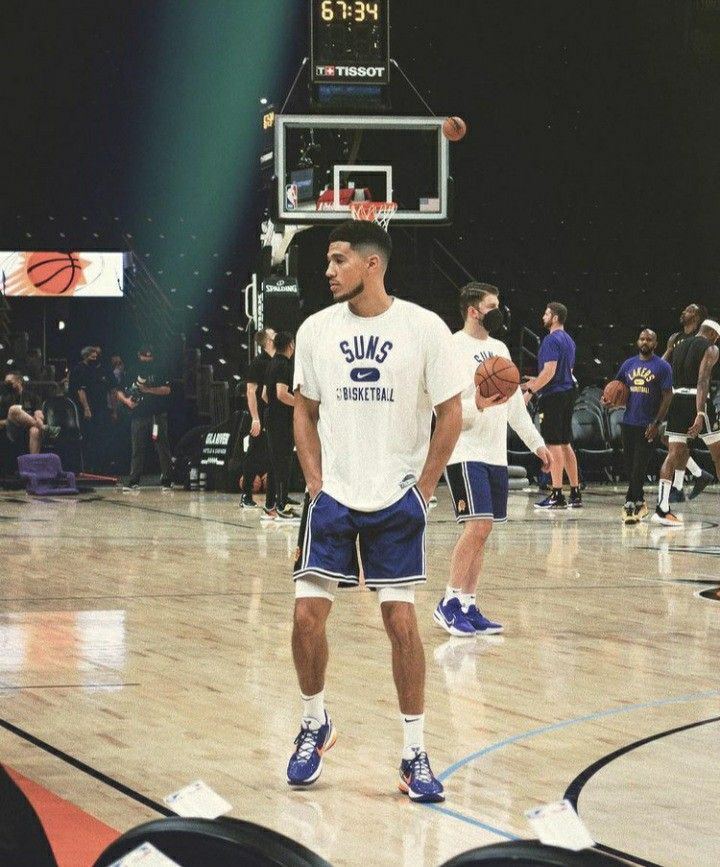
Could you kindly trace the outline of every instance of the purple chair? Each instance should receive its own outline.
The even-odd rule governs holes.
[[[20,476],[26,483],[26,491],[30,494],[43,496],[48,495],[56,495],[75,494],[79,493],[75,481],[75,474],[71,472],[64,472],[59,456],[54,453],[20,455],[17,460]]]

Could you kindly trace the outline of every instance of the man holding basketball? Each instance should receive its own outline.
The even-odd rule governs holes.
[[[639,354],[627,359],[618,370],[615,380],[624,384],[628,389],[629,394],[621,426],[625,469],[629,483],[622,515],[623,523],[634,524],[647,515],[648,509],[644,499],[643,483],[653,450],[653,443],[658,433],[658,427],[665,418],[672,399],[672,370],[668,362],[654,354],[657,343],[657,335],[650,329],[642,329],[637,342]]]
[[[335,304],[309,317],[298,331],[296,344],[294,434],[307,488],[294,573],[295,603],[292,648],[303,704],[303,720],[287,770],[288,783],[297,787],[311,784],[320,776],[323,755],[335,743],[335,730],[324,703],[325,674],[328,658],[326,624],[338,584],[359,584],[358,542],[366,585],[376,590],[384,625],[392,647],[392,665],[404,737],[399,786],[414,802],[444,801],[443,786],[433,775],[423,741],[425,660],[414,608],[414,587],[426,582],[425,535],[428,502],[459,435],[462,419],[460,396],[466,380],[455,359],[449,329],[434,313],[386,294],[384,279],[392,247],[388,234],[373,222],[347,221],[330,233],[327,274]],[[436,415],[435,431],[430,435],[433,409]]]
[[[568,312],[566,306],[558,302],[550,302],[542,317],[543,325],[550,332],[542,341],[538,355],[538,375],[522,385],[527,403],[535,393],[540,399],[541,432],[552,455],[552,490],[549,496],[535,504],[536,508],[551,509],[582,508],[582,500],[580,492],[577,461],[572,445],[572,430],[571,423],[576,391],[573,375],[576,348],[573,340],[566,332],[564,327]],[[562,490],[564,470],[570,481],[570,496],[567,502]]]
[[[474,374],[478,365],[494,357],[510,360],[510,354],[505,344],[492,336],[503,324],[498,288],[489,284],[472,282],[460,289],[460,307],[465,326],[452,337],[455,352],[464,367],[466,385],[462,395],[463,424],[461,433],[445,472],[457,521],[463,529],[452,553],[449,584],[433,615],[434,622],[451,635],[466,637],[500,633],[504,627],[483,616],[476,606],[476,592],[483,563],[485,546],[494,523],[506,523],[508,496],[507,442],[507,424],[515,430],[528,448],[540,458],[545,472],[550,469],[551,455],[529,416],[519,388],[508,398],[498,394],[485,399],[475,385]]]

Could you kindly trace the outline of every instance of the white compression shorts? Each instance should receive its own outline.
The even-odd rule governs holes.
[[[337,586],[337,582],[320,575],[308,575],[295,579],[295,598],[323,598],[333,602]],[[382,587],[377,589],[378,602],[381,604],[385,602],[406,602],[414,605],[415,599],[415,585],[397,586]]]

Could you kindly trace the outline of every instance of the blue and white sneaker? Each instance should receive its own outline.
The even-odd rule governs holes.
[[[415,755],[411,760],[402,759],[400,767],[400,781],[398,786],[400,791],[408,795],[411,800],[422,803],[433,802],[440,802],[445,801],[444,788],[441,782],[435,778],[430,767],[427,753],[413,747]]]
[[[562,492],[558,495],[551,491],[551,494],[542,500],[534,504],[534,508],[552,510],[563,510],[568,508],[568,504]]]
[[[477,606],[473,604],[469,606],[468,610],[464,614],[475,630],[477,634],[491,635],[503,632],[503,626],[488,619],[478,610]]]
[[[446,603],[443,598],[439,603],[433,614],[433,619],[437,625],[453,636],[464,637],[474,636],[476,631],[464,612],[463,613],[460,598],[453,597]]]
[[[319,778],[322,768],[323,755],[335,744],[336,734],[334,726],[325,710],[325,723],[316,729],[312,729],[307,721],[303,719],[300,732],[294,742],[297,748],[290,758],[287,770],[288,784],[295,786],[304,786],[312,784]]]

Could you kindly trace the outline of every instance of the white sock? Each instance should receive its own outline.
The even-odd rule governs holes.
[[[698,465],[692,458],[688,458],[686,468],[695,478],[700,477],[702,473],[702,469]]]
[[[670,480],[660,479],[658,487],[658,505],[662,512],[667,512],[670,510],[669,501],[670,491],[672,486]]]
[[[412,759],[418,750],[421,752],[425,750],[424,743],[424,714],[416,715],[405,714],[401,713],[401,717],[403,728],[404,738],[403,759]]]
[[[672,485],[672,487],[680,491],[683,489],[685,475],[684,470],[675,470]]]
[[[449,585],[446,588],[445,597],[444,595],[443,604],[445,604],[453,598],[457,598],[461,600],[463,595],[462,590],[458,588],[454,588]]]
[[[462,611],[466,613],[471,605],[476,605],[476,595],[467,593],[461,593],[460,597],[461,601]]]
[[[314,729],[319,727],[325,723],[325,716],[324,689],[322,691],[312,696],[305,696],[301,694],[303,705],[303,720],[310,722],[310,728]]]

